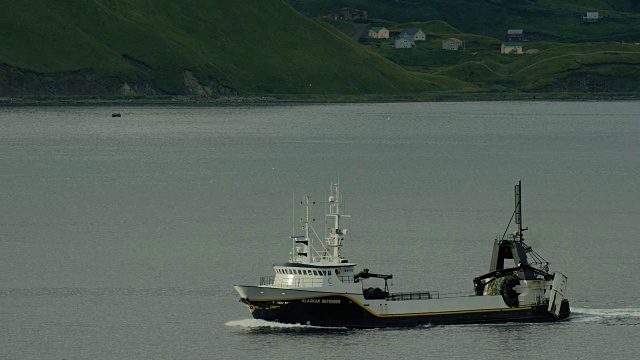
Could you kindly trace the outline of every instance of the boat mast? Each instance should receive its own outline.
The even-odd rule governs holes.
[[[342,229],[340,222],[342,217],[348,217],[350,216],[341,214],[341,209],[342,205],[340,199],[339,184],[336,183],[331,185],[329,200],[329,213],[325,216],[334,217],[333,227],[329,230],[329,235],[325,238],[326,242],[326,246],[320,240],[321,253],[312,246],[312,236],[318,236],[315,232],[311,225],[311,216],[310,209],[311,205],[316,203],[311,201],[311,195],[305,195],[304,200],[300,202],[305,206],[305,216],[301,221],[303,224],[304,235],[291,235],[293,241],[292,250],[290,257],[290,262],[309,264],[319,262],[325,263],[340,264],[342,259],[341,247],[346,235],[347,229]]]
[[[523,232],[529,229],[522,226],[522,212],[521,189],[521,179],[514,188],[515,202],[515,208],[506,230],[501,239],[495,238],[492,259],[490,265],[490,271],[493,272],[499,270],[505,269],[505,260],[513,260],[513,264],[517,267],[521,267],[518,273],[520,279],[536,279],[535,273],[531,268],[527,258],[527,253],[533,252],[531,248],[524,243]],[[508,237],[505,235],[511,225],[514,218],[519,229]]]
[[[521,194],[521,179],[515,187],[515,221],[518,226],[518,233],[516,234],[520,241],[523,241],[523,230],[527,230],[522,228],[522,210],[521,205],[522,207]]]
[[[290,262],[306,263],[310,263],[310,244],[309,246],[311,240],[310,235],[310,205],[312,204],[310,195],[305,195],[304,201],[301,201],[301,204],[305,205],[305,217],[306,218],[302,219],[303,224],[302,228],[306,233],[303,235],[292,235],[293,243],[292,254],[290,257]],[[303,247],[299,247],[300,244]]]
[[[327,243],[328,247],[332,248],[332,260],[336,263],[340,263],[342,256],[341,249],[347,229],[342,229],[340,223],[341,217],[348,217],[348,215],[341,215],[341,201],[339,189],[339,183],[334,183],[330,189],[329,206],[329,214],[326,215],[334,218],[334,226],[330,230],[329,236],[327,238]]]
[[[309,253],[309,244],[311,240],[310,237],[310,214],[311,196],[306,194],[304,199],[305,211],[305,215],[304,224],[303,228],[305,232],[304,237],[304,241],[299,241],[299,243],[303,244],[302,252],[298,252],[298,255],[302,257],[302,263],[309,263],[310,254]]]

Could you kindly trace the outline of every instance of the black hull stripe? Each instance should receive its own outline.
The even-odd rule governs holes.
[[[316,326],[359,328],[401,327],[416,326],[430,324],[472,324],[514,322],[548,322],[560,320],[569,316],[569,302],[563,302],[560,319],[548,313],[546,305],[540,305],[523,308],[503,309],[480,311],[466,311],[439,313],[409,314],[377,316],[356,303],[349,301],[345,301],[344,295],[332,297],[333,301],[340,300],[340,302],[322,303],[305,303],[298,301],[268,303],[264,302],[254,303],[250,306],[254,318],[292,324],[306,324]]]

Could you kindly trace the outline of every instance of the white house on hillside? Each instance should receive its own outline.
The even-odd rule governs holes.
[[[449,38],[442,41],[442,49],[449,50],[464,50],[464,42],[461,40],[457,38]]]
[[[408,36],[412,38],[415,41],[422,41],[426,40],[426,35],[421,29],[417,28],[405,28],[400,35],[400,37],[404,36]]]
[[[389,37],[389,30],[383,27],[371,27],[368,32],[368,36],[369,38],[380,39],[388,39]]]
[[[518,42],[503,42],[501,46],[501,53],[504,54],[523,54],[523,50],[522,43]]]
[[[412,48],[416,46],[414,41],[411,37],[405,36],[399,36],[395,41],[395,48]]]
[[[582,21],[585,23],[589,23],[598,22],[599,18],[600,18],[599,13],[600,12],[588,12],[582,16]]]

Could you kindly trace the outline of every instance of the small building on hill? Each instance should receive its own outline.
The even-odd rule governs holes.
[[[524,37],[524,34],[523,29],[509,29],[507,32],[507,41],[510,42],[516,42],[523,41]]]
[[[464,50],[465,48],[464,43],[465,42],[457,38],[449,38],[442,41],[442,49],[449,50]]]
[[[412,48],[416,47],[415,42],[411,37],[407,36],[399,36],[395,41],[395,48],[399,49],[404,48]]]
[[[335,12],[328,15],[324,17],[334,20],[348,21],[358,19],[364,19],[368,18],[368,13],[366,10],[362,10],[353,8],[341,8]]]
[[[523,54],[523,50],[522,43],[518,42],[503,42],[501,46],[501,53],[504,54]]]
[[[371,27],[368,32],[368,36],[369,38],[378,39],[388,39],[389,37],[389,30],[384,27]]]
[[[600,18],[599,13],[600,12],[588,12],[585,14],[583,14],[582,18],[582,22],[585,23],[593,23],[598,22]]]
[[[402,36],[406,36],[410,37],[415,41],[422,41],[426,40],[426,34],[419,28],[405,28],[400,35],[402,38]]]

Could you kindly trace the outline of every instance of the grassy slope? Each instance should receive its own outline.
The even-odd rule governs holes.
[[[482,61],[461,62],[457,65],[439,68],[438,74],[451,76],[471,82],[500,85],[510,88],[527,91],[536,91],[554,83],[561,82],[565,77],[578,74],[597,74],[614,78],[622,77],[639,79],[637,68],[640,63],[640,47],[632,45],[615,43],[583,43],[581,44],[558,44],[554,47],[537,46],[543,50],[539,53],[532,55],[511,55],[497,54],[491,57],[484,57]],[[636,54],[623,54],[626,52],[636,52]]]
[[[366,43],[387,58],[412,70],[455,78],[492,91],[542,91],[571,77],[591,75],[598,77],[607,77],[616,83],[607,88],[600,86],[602,91],[615,91],[615,86],[623,86],[625,91],[637,92],[637,85],[640,81],[640,45],[616,42],[577,43],[525,42],[524,49],[540,49],[538,54],[508,55],[499,53],[501,40],[486,36],[463,33],[438,21],[400,24],[396,28],[413,26],[422,28],[427,35],[427,41],[417,42],[416,48],[399,50],[394,48],[392,40],[371,40]],[[466,51],[446,51],[441,49],[442,40],[450,37],[458,37],[466,42]]]
[[[345,35],[325,23],[307,19],[279,0],[192,0],[186,3],[166,0],[31,0],[6,4],[0,15],[0,63],[44,73],[91,69],[100,80],[116,83],[151,80],[159,88],[168,93],[177,93],[182,86],[182,70],[190,69],[205,83],[212,79],[235,88],[245,95],[293,93],[302,94],[361,93],[404,93],[469,87],[460,81],[410,72],[380,56],[367,48],[358,46]]]
[[[367,94],[384,94],[388,97],[401,98],[409,93],[418,94],[429,92],[465,92],[482,90],[537,91],[578,74],[618,78],[625,76],[639,79],[639,55],[609,53],[613,51],[638,52],[640,46],[610,42],[604,43],[563,44],[548,42],[527,42],[525,48],[540,48],[542,53],[517,57],[499,54],[497,50],[504,34],[502,28],[497,36],[470,34],[439,20],[409,23],[377,22],[393,30],[419,26],[430,36],[427,42],[419,42],[416,49],[395,50],[389,41],[369,41],[367,46],[359,46],[350,40],[353,30],[342,23],[308,19],[277,0],[191,0],[186,4],[165,0],[32,0],[5,4],[0,18],[0,62],[24,69],[45,73],[87,70],[100,82],[118,86],[124,83],[149,83],[170,94],[179,93],[183,85],[183,69],[193,70],[204,84],[213,80],[238,89],[241,95],[261,95],[296,94],[310,98],[332,94],[351,94],[352,98]],[[466,28],[481,27],[490,32],[506,19],[496,15],[526,9],[526,13],[508,17],[510,23],[527,30],[578,36],[608,38],[625,31],[626,37],[640,26],[640,21],[628,23],[639,16],[631,11],[640,11],[639,0],[536,1],[504,0],[451,2],[414,0],[396,2],[369,0],[368,4],[385,6],[373,9],[403,9],[415,19],[425,12],[436,18],[448,6],[469,6],[457,16],[471,21]],[[587,10],[598,10],[607,17],[599,24],[553,23],[570,13],[577,14]],[[441,51],[441,39],[457,36],[467,42],[467,52]],[[365,1],[327,1],[322,6],[338,3],[355,6]],[[317,0],[304,0],[305,4],[314,4]],[[537,27],[525,27],[533,22]]]

